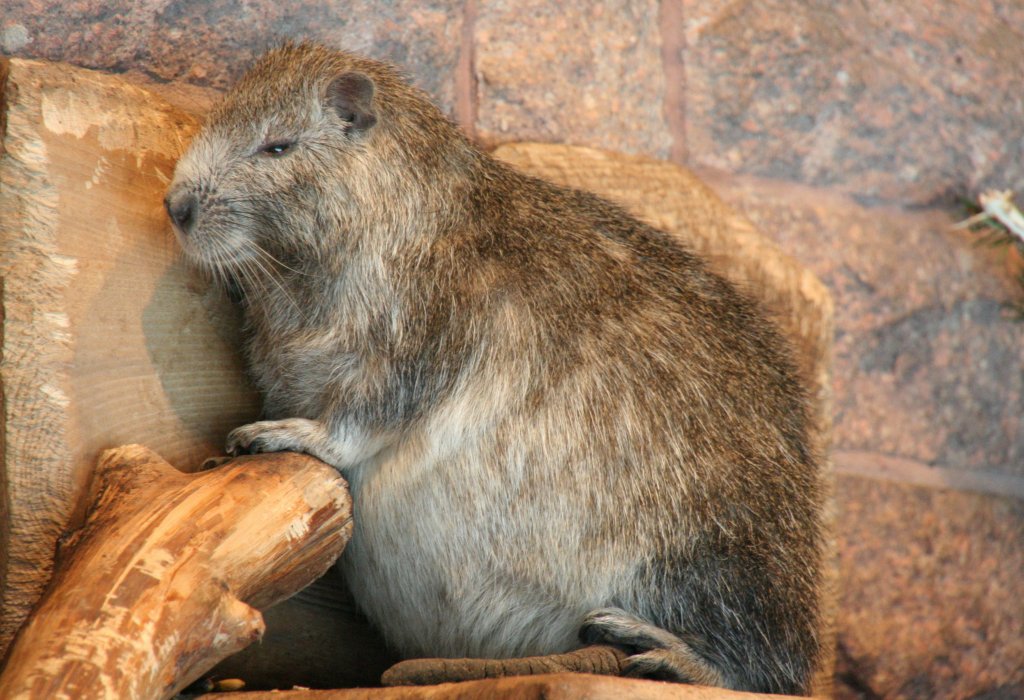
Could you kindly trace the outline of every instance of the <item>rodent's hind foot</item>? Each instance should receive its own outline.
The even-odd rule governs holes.
[[[588,644],[612,644],[630,652],[669,648],[673,643],[682,643],[676,636],[665,630],[647,622],[618,608],[603,608],[592,611],[585,617],[579,633],[581,641]]]
[[[698,654],[685,642],[673,634],[661,628],[618,608],[603,608],[592,611],[585,617],[579,633],[581,641],[587,644],[609,644],[620,648],[628,654],[623,666],[623,675],[635,677],[720,687],[726,687],[722,674]]]
[[[694,658],[692,650],[687,653],[680,653],[672,649],[656,649],[651,651],[628,656],[623,665],[623,675],[629,677],[720,687],[724,685],[720,674],[706,662],[701,659]]]

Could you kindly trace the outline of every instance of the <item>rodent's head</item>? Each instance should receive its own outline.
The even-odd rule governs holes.
[[[288,265],[335,259],[367,239],[400,235],[413,219],[436,208],[424,200],[437,191],[440,178],[430,172],[468,146],[454,125],[417,90],[405,83],[389,65],[310,44],[287,44],[261,57],[211,113],[179,161],[164,203],[187,258],[213,271],[256,270],[275,261]]]

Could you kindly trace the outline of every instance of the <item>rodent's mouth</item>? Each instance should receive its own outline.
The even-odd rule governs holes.
[[[228,269],[236,269],[245,266],[258,257],[256,249],[243,234],[227,235],[223,233],[209,233],[197,230],[185,234],[175,227],[175,235],[186,258],[197,266],[211,270]]]

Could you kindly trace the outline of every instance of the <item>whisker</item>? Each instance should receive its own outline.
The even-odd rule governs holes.
[[[256,274],[268,279],[278,288],[285,300],[289,302],[297,314],[306,321],[306,315],[298,304],[292,297],[264,261],[259,258],[257,250],[261,250],[253,241],[247,241],[251,249],[255,254],[251,257],[246,258],[245,262],[257,270]]]
[[[251,244],[256,253],[265,257],[271,262],[276,264],[290,271],[303,276],[309,276],[307,273],[289,266],[273,255],[262,246],[255,242],[251,242]]]

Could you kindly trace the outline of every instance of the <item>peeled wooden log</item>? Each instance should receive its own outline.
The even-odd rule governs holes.
[[[168,698],[226,656],[261,638],[264,626],[259,610],[289,596],[318,578],[340,555],[351,534],[351,506],[345,482],[336,471],[311,457],[288,452],[239,458],[213,470],[192,475],[178,471],[150,450],[133,444],[105,452],[96,471],[93,504],[84,527],[65,538],[58,553],[52,583],[14,643],[0,681],[0,697],[34,699]]]

